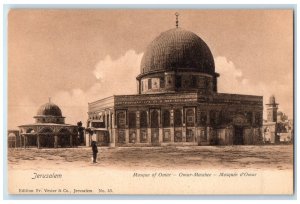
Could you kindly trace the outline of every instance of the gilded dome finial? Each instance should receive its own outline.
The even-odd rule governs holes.
[[[176,28],[178,28],[178,23],[179,23],[178,19],[179,13],[177,12],[175,13],[176,19]]]

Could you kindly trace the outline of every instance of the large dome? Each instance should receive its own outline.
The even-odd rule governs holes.
[[[215,68],[213,56],[209,48],[205,42],[198,36],[192,32],[179,28],[176,28],[169,30],[162,33],[150,43],[142,59],[141,66],[141,75],[155,72],[166,71],[176,71],[180,70],[189,71],[194,71],[214,75],[215,71]]]
[[[40,107],[37,113],[37,116],[51,116],[62,117],[62,113],[60,108],[55,104],[50,102],[49,102],[45,104]]]

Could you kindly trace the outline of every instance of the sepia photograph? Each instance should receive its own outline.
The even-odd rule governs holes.
[[[35,195],[51,195],[56,194],[83,195],[294,195],[294,9],[288,9],[76,9],[11,8],[7,16],[7,131],[6,137],[8,193],[12,195],[30,194]]]

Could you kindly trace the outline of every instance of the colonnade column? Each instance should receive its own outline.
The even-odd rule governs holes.
[[[210,139],[211,135],[210,128],[210,112],[208,109],[207,114],[207,118],[206,125],[207,123],[206,133],[207,141],[210,145]]]
[[[129,142],[129,125],[128,122],[129,124],[128,118],[129,116],[128,111],[129,110],[125,111],[125,144],[128,144]]]
[[[58,146],[58,136],[56,134],[54,137],[54,148],[57,148]]]
[[[85,129],[84,131],[84,142],[86,146],[89,146],[89,135]],[[86,129],[89,128],[90,128],[90,123],[91,123],[89,119],[88,119],[86,123]]]
[[[84,131],[85,142],[86,146],[89,146],[90,142],[90,134],[86,131]]]
[[[103,133],[105,134],[104,137],[108,137],[108,144],[110,141],[110,137],[108,123],[108,115],[107,110],[105,110],[104,115],[104,119],[105,129],[108,131]]]
[[[37,138],[37,147],[39,150],[40,146],[40,135],[38,133]]]
[[[163,139],[163,134],[162,121],[161,114],[162,116],[161,110],[158,110],[158,118],[159,132],[159,136],[158,134],[159,139],[159,143],[162,143]]]
[[[22,135],[24,136],[24,150],[26,147],[27,136],[26,135]]]
[[[140,143],[140,111],[136,111],[136,143]]]
[[[22,134],[20,134],[20,149],[23,145],[23,141]]]
[[[112,145],[114,142],[113,138],[112,123],[112,114],[110,109],[108,112],[109,118],[108,122],[109,130],[109,146],[113,147],[112,146]]]
[[[181,111],[182,111],[182,142],[186,142],[186,124],[185,117],[186,119],[185,115],[185,112],[183,107]]]
[[[115,147],[116,141],[116,134],[115,119],[115,112],[116,111],[112,110],[111,117],[110,124],[111,122],[110,128],[111,126],[110,130],[111,128],[110,135],[110,147]]]
[[[197,141],[197,139],[199,134],[197,133],[199,132],[198,129],[199,125],[198,127],[198,120],[199,122],[198,117],[198,110],[195,106],[195,108],[193,108],[194,112],[194,124],[193,131],[192,142],[195,144],[197,144],[198,139]]]
[[[73,136],[74,135],[70,134],[70,147],[74,146],[73,145]]]
[[[171,143],[174,143],[175,132],[174,129],[174,111],[173,107],[170,111],[170,128],[171,126],[170,131]]]
[[[205,135],[205,131],[203,129],[203,122],[201,121],[202,117],[201,119],[202,116],[201,115],[203,114],[199,106],[197,106],[196,111],[196,117],[197,119],[196,128],[197,126],[195,142],[198,144],[196,145],[201,145],[202,140],[203,136],[204,133]]]
[[[255,112],[252,112],[252,125],[256,124],[255,123]]]
[[[147,110],[147,137],[148,143],[151,143],[151,127],[150,124],[151,126],[150,121],[150,110]]]
[[[104,112],[104,117],[105,119],[104,120],[105,128],[108,129],[107,118],[107,111]]]
[[[109,129],[113,128],[110,126],[112,126],[112,122],[111,119],[112,121],[111,114],[112,116],[111,111],[110,109],[108,112],[108,118],[109,116],[108,121],[108,125]]]

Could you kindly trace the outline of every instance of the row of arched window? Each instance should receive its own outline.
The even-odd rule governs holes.
[[[209,87],[210,79],[206,77],[201,77],[194,75],[187,76],[177,75],[175,78],[175,87],[178,88],[207,88]],[[145,92],[149,90],[156,90],[162,88],[168,87],[172,84],[173,78],[172,80],[172,76],[166,76],[166,78],[162,77],[158,78],[148,78],[141,80],[141,92]]]
[[[140,114],[139,120],[140,128],[158,128],[159,126],[159,114],[158,110],[152,110],[151,112],[150,110],[150,114],[149,123],[148,120],[148,116],[146,111],[141,111]],[[171,114],[169,110],[163,110],[162,113],[161,123],[163,127],[169,127],[172,125],[171,122]],[[180,109],[175,109],[174,112],[174,126],[177,127],[181,127],[183,123],[182,110]],[[187,126],[194,126],[195,124],[195,114],[193,109],[187,109],[186,114],[186,122]],[[118,128],[125,128],[126,124],[126,118],[125,112],[122,111],[117,114],[117,124]],[[128,119],[128,124],[129,128],[136,128],[137,126],[137,121],[136,112],[129,112]]]
[[[64,121],[64,119],[62,118],[37,118],[36,121],[38,123],[63,123]]]

